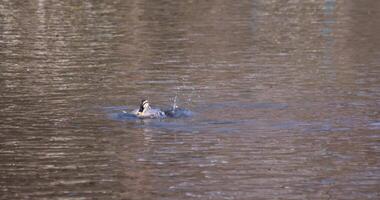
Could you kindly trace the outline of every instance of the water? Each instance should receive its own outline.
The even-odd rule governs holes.
[[[1,0],[0,8],[0,199],[257,199],[379,199],[380,177],[380,58],[379,2],[374,0],[354,1],[319,0],[315,1],[172,1],[50,1],[38,0],[26,2]],[[191,117],[154,120],[121,120],[112,116],[116,113],[137,108],[142,98],[149,99],[153,107],[164,109],[174,106],[187,109],[193,113]]]

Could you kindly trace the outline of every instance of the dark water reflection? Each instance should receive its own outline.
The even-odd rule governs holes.
[[[0,199],[271,199],[379,199],[380,177],[379,149],[380,115],[380,27],[379,2],[374,0],[356,1],[262,1],[122,1],[18,1],[2,0],[0,6]],[[136,107],[141,98],[149,98],[154,105],[160,107],[170,107],[175,96],[179,98],[179,105],[193,111],[195,115],[191,118],[125,121],[112,118],[112,114]]]

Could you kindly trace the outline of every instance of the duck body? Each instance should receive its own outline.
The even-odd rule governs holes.
[[[182,118],[189,117],[193,116],[193,112],[189,110],[175,106],[169,109],[165,110],[161,110],[157,108],[154,108],[150,107],[149,102],[146,100],[142,100],[139,108],[128,112],[129,111],[123,111],[117,116],[122,119],[128,119],[132,120],[137,119],[155,119],[176,118]]]
[[[140,106],[140,108],[133,111],[132,112],[136,117],[141,118],[165,118],[166,116],[165,112],[164,112],[159,109],[151,108],[149,104],[148,100],[142,100]]]

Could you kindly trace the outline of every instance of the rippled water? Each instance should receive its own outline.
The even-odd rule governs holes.
[[[354,1],[317,0],[313,1],[246,0],[240,1],[140,1],[46,1],[42,0],[24,1],[1,0],[0,8],[0,199],[239,199],[380,199],[380,193],[380,13],[380,4],[377,0]],[[153,120],[126,120],[115,117],[120,112],[137,108],[142,98],[148,98],[154,108],[170,108],[177,97],[178,107],[188,109],[194,114],[190,117]]]

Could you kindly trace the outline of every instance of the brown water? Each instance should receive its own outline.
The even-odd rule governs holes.
[[[167,200],[188,199],[380,199],[380,0],[353,1],[318,0],[314,1],[247,0],[237,1],[163,1],[134,0],[128,1],[46,1],[42,0],[26,1],[0,0],[0,199],[163,199]],[[154,107],[163,108],[171,106],[175,96],[179,106],[190,110],[195,114],[189,118],[153,120],[127,120],[114,117],[123,111],[135,109],[142,98],[148,98]]]

